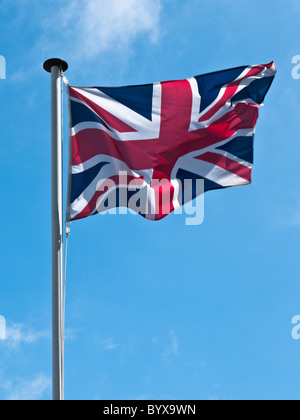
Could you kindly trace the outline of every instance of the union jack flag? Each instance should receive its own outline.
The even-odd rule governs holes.
[[[140,213],[148,219],[159,220],[199,194],[194,184],[198,180],[204,180],[204,191],[250,184],[253,164],[253,139],[259,110],[276,74],[276,65],[272,64],[241,67],[182,80],[128,87],[69,87],[71,119],[69,177],[69,195],[66,220],[71,221],[88,217],[113,206],[134,208],[131,203],[140,206]],[[192,184],[185,189],[185,180],[191,180]],[[110,201],[111,197],[115,197],[116,201]]]

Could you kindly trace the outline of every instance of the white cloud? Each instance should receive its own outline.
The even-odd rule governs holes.
[[[45,29],[45,37],[42,41],[47,44],[46,38],[51,43],[51,39],[54,39],[57,46],[60,45],[60,49],[64,47],[80,58],[84,57],[88,59],[92,58],[109,49],[117,51],[126,49],[138,35],[147,35],[154,43],[158,38],[161,7],[161,0],[86,0],[83,2],[80,0],[71,0],[67,1],[55,0],[55,10],[47,17],[43,19],[42,24]]]
[[[23,344],[28,344],[35,343],[41,339],[48,338],[52,337],[49,331],[43,331],[39,332],[32,329],[27,329],[21,324],[13,323],[7,325],[6,332],[6,340],[2,342],[6,347],[13,348],[17,348]]]
[[[167,357],[170,354],[177,355],[178,353],[179,344],[178,337],[175,331],[174,330],[170,330],[169,335],[170,333],[170,344],[166,352]]]
[[[5,381],[1,381],[1,388],[5,390],[7,394],[7,400],[39,400],[43,398],[46,392],[48,392],[51,388],[51,379],[44,374],[40,374],[35,377],[31,379],[27,380],[22,379],[18,378],[14,380]]]
[[[52,334],[50,330],[39,331],[33,330],[35,329],[25,327],[23,324],[17,323],[8,323],[6,330],[6,340],[1,341],[1,344],[6,347],[12,349],[18,349],[21,345],[28,344],[33,344],[43,339],[50,340],[52,339]],[[73,341],[77,340],[78,336],[78,330],[67,328],[65,330],[65,341]]]
[[[18,0],[18,14],[10,17],[10,26],[18,30],[29,25],[36,35],[35,40],[29,49],[24,50],[23,57],[18,55],[18,64],[8,78],[16,83],[21,83],[41,74],[41,63],[45,60],[52,57],[60,57],[68,61],[74,77],[75,71],[80,71],[80,75],[85,74],[88,68],[89,78],[94,70],[98,79],[107,70],[108,64],[122,75],[135,49],[134,41],[146,39],[153,43],[159,41],[161,30],[161,18],[164,0],[48,0],[44,2],[38,1],[34,2],[28,7],[29,0]],[[11,14],[11,3],[7,0],[2,6],[5,12]]]
[[[65,328],[64,335],[65,341],[74,341],[78,339],[79,334],[79,330],[70,328]]]
[[[179,345],[179,341],[178,336],[175,330],[171,329],[169,332],[169,340],[168,344],[164,344],[163,346],[157,338],[153,338],[152,341],[157,344],[162,345],[164,349],[163,353],[161,354],[162,358],[166,361],[169,361],[171,356],[176,356],[178,355]]]
[[[273,216],[269,222],[270,226],[273,228],[298,228],[300,225],[300,207],[299,203],[292,202],[288,202],[284,204],[286,206],[280,205],[275,209]]]
[[[105,339],[101,340],[101,344],[102,344],[105,350],[113,350],[119,347],[120,347],[120,345],[115,343],[115,341],[111,338],[107,338],[109,339]]]
[[[290,226],[299,226],[300,224],[300,210],[298,210],[298,211],[294,213],[294,215],[290,218],[289,223]]]

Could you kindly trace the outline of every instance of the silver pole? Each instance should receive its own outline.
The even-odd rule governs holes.
[[[51,73],[51,157],[52,161],[51,165],[52,169],[52,372],[53,394],[53,400],[64,400],[64,356],[63,351],[64,347],[63,332],[63,203],[62,180],[62,142],[61,129],[62,125],[61,116],[61,71],[67,70],[68,66],[65,62],[59,59],[52,59],[44,62],[44,69]]]

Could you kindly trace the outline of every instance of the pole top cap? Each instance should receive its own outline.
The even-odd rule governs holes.
[[[68,66],[67,62],[58,58],[53,58],[46,61],[43,66],[44,70],[50,73],[51,73],[51,71],[52,67],[56,66],[60,67],[63,72],[67,71],[68,70]]]

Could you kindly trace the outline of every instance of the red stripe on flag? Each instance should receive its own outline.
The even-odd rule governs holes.
[[[230,98],[232,98],[237,91],[243,80],[254,76],[260,74],[265,67],[266,66],[255,66],[242,78],[239,79],[229,84],[228,85],[225,90],[223,95],[213,107],[202,116],[199,120],[199,122],[202,122],[208,120],[214,116],[218,110],[222,108]]]
[[[109,136],[105,131],[97,129],[85,129],[72,137],[72,165],[77,165],[85,162],[93,157],[101,154],[110,156],[120,160],[126,162],[129,167],[135,170],[143,170],[146,168],[152,168],[156,160],[157,162],[157,140],[118,141]]]
[[[216,153],[208,152],[195,158],[209,163],[217,166],[242,178],[246,180],[251,184],[251,176],[252,170],[249,168],[224,156]]]
[[[228,138],[235,134],[238,130],[254,128],[257,122],[259,112],[257,107],[252,105],[246,104],[241,103],[236,105],[234,109],[230,112],[226,114],[221,118],[210,125],[207,129],[208,132],[220,137],[224,139]]]

